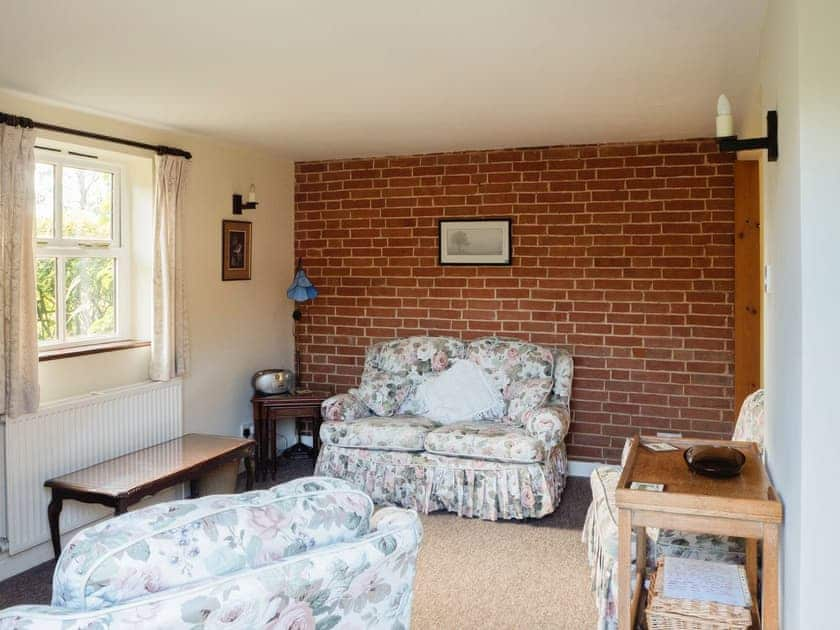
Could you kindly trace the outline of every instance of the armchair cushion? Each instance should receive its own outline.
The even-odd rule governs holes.
[[[758,443],[759,448],[762,452],[764,447],[765,427],[765,390],[759,389],[746,397],[741,407],[734,431],[732,439],[736,441],[752,441]]]
[[[436,429],[426,436],[426,450],[433,454],[466,457],[514,463],[536,463],[545,461],[546,451],[545,444],[535,437],[528,434],[524,429],[499,422],[459,422]]]
[[[321,409],[322,419],[330,421],[339,421],[348,422],[358,418],[369,416],[371,411],[364,402],[351,393],[347,392],[333,396],[322,402]]]
[[[567,406],[560,404],[550,404],[526,411],[523,415],[524,427],[527,433],[544,443],[549,450],[562,443],[569,429],[570,423],[570,413]]]
[[[490,337],[473,340],[467,347],[467,358],[483,368],[490,376],[499,391],[503,391],[511,382],[535,378],[552,377],[554,372],[554,357],[550,349],[520,340]]]
[[[526,412],[539,408],[546,402],[551,392],[553,384],[553,379],[548,377],[518,380],[511,382],[505,390],[505,397],[508,402],[508,408],[505,420],[515,426],[522,426]]]
[[[358,389],[350,391],[361,400],[378,416],[392,416],[396,412],[411,390],[412,386],[410,380],[405,376],[391,373],[368,365],[364,370],[361,382]]]
[[[440,425],[428,418],[417,416],[403,416],[381,417],[371,416],[350,422],[322,422],[319,434],[322,443],[345,447],[395,451],[408,451],[415,452],[423,450],[427,434]]]
[[[241,570],[258,568],[315,548],[334,543],[354,540],[367,533],[373,506],[369,498],[345,481],[309,477],[267,490],[235,495],[217,495],[193,500],[164,503],[131,512],[85,529],[76,536],[61,554],[53,579],[53,605],[76,610],[94,610]]]

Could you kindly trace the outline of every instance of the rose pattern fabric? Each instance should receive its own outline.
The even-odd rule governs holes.
[[[355,396],[349,393],[343,393],[331,397],[322,402],[321,409],[322,419],[330,421],[341,421],[348,422],[358,418],[365,417],[371,415],[371,411],[364,402]]]
[[[246,569],[230,575],[172,589],[95,611],[76,611],[58,606],[19,606],[0,611],[0,629],[77,630],[142,628],[146,630],[188,630],[216,628],[282,630],[327,630],[331,628],[365,628],[385,630],[406,630],[410,625],[412,592],[417,553],[423,530],[415,512],[384,507],[370,520],[375,529],[355,539],[289,557],[258,569]],[[162,564],[166,559],[151,557],[148,562]]]
[[[505,421],[515,426],[522,426],[524,421],[523,417],[525,413],[543,406],[548,399],[553,385],[553,379],[549,377],[533,378],[513,381],[505,388],[504,397],[508,402],[508,407]]]
[[[358,390],[330,398],[322,404],[321,449],[316,467],[318,473],[346,479],[370,494],[377,503],[390,503],[430,511],[443,509],[478,518],[539,518],[553,511],[565,486],[566,464],[565,438],[569,428],[569,404],[572,382],[572,358],[567,349],[554,350],[519,340],[487,336],[468,343],[453,338],[419,336],[380,342],[367,349],[364,368],[407,378],[412,387],[392,417],[385,417],[360,399]],[[418,386],[447,369],[458,359],[468,359],[483,369],[500,393],[506,391],[514,399],[512,423],[507,400],[504,413],[466,423],[473,428],[434,437],[440,447],[458,454],[446,455],[427,452],[429,435],[438,429],[423,416],[425,409],[416,395]]]
[[[511,382],[537,378],[553,378],[555,357],[550,349],[520,340],[494,337],[487,337],[474,340],[467,347],[467,358],[483,368],[491,377],[499,391],[504,391]]]
[[[484,459],[504,462],[525,463],[535,463],[544,461],[546,452],[544,443],[526,433],[524,429],[501,423],[477,422],[458,422],[434,430],[426,436],[426,451],[434,454]]]
[[[409,377],[412,384],[416,384],[422,375],[431,372],[440,372],[448,368],[453,360],[465,357],[465,346],[462,341],[449,337],[431,337],[417,336],[381,342],[370,347],[366,354],[365,367],[373,367],[391,373]]]
[[[569,350],[565,348],[555,348],[554,352],[555,356],[555,360],[554,377],[555,381],[554,390],[554,398],[563,400],[568,404],[571,398],[573,375],[573,361],[572,356]]]
[[[407,377],[369,366],[365,368],[359,388],[349,392],[358,398],[378,416],[392,416],[396,412],[411,390],[412,386]]]
[[[764,448],[765,432],[765,392],[762,388],[747,396],[742,404],[733,434],[733,441],[751,441],[756,442],[763,453]]]
[[[316,474],[343,478],[370,496],[376,504],[392,504],[426,513],[442,510],[456,513],[460,516],[479,518],[487,520],[541,518],[553,512],[560,500],[567,474],[565,445],[561,443],[549,453],[546,461],[541,463],[521,464],[439,455],[428,452],[401,452],[343,448],[327,445],[322,448],[316,464]]]
[[[533,436],[543,443],[548,450],[552,449],[563,442],[570,426],[570,411],[567,405],[555,403],[526,411],[523,417],[524,428],[529,435]]]
[[[423,451],[426,435],[440,425],[432,420],[417,416],[396,416],[384,418],[372,416],[350,422],[322,422],[319,434],[322,444],[330,444],[354,448],[368,448],[401,451]]]
[[[240,570],[257,568],[326,545],[354,539],[368,532],[373,506],[369,498],[346,482],[334,479],[302,478],[269,490],[233,495],[216,495],[193,500],[171,502],[133,511],[88,528],[76,535],[61,555],[54,574],[52,605],[70,609],[93,610]]]

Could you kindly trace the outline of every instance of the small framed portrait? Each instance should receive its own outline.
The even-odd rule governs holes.
[[[511,218],[481,219],[439,219],[439,264],[444,265],[511,265],[512,257]]]
[[[222,281],[237,280],[251,280],[252,243],[252,223],[247,221],[223,220],[222,241]]]

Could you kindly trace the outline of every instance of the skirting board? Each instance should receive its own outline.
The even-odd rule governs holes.
[[[568,475],[572,477],[589,477],[594,469],[605,464],[602,463],[587,461],[568,460]]]

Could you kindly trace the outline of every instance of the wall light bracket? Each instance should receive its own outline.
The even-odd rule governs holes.
[[[736,136],[727,136],[717,138],[719,149],[724,152],[733,152],[745,150],[757,150],[766,149],[768,152],[768,161],[773,162],[777,161],[779,153],[778,148],[778,119],[776,110],[767,111],[767,137],[748,139],[740,139]]]
[[[254,201],[250,202],[243,202],[243,196],[240,194],[233,194],[233,215],[241,215],[243,210],[252,210],[257,208],[258,202]]]

